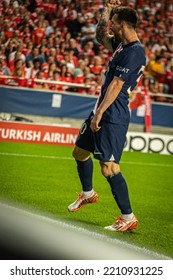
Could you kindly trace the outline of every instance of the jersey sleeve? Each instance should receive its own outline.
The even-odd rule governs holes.
[[[119,77],[120,77],[125,81],[126,81],[133,75],[137,75],[142,73],[140,72],[144,70],[140,69],[145,66],[145,59],[142,53],[133,51],[134,52],[128,53],[117,63],[117,64],[115,68],[114,75],[114,76]]]

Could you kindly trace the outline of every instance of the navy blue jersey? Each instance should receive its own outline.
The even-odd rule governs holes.
[[[115,50],[112,57],[109,62],[108,67],[103,80],[102,85],[101,91],[96,104],[95,109],[99,106],[102,101],[104,97],[108,87],[114,77],[121,77],[125,82],[121,90],[116,99],[107,109],[104,113],[102,119],[108,122],[112,123],[123,124],[129,124],[130,115],[128,106],[129,100],[129,93],[134,89],[143,73],[145,67],[146,61],[145,53],[140,41],[136,41],[123,46],[121,42]]]

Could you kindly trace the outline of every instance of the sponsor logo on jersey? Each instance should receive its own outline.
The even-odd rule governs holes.
[[[116,67],[116,71],[117,70],[121,72],[127,73],[131,70],[128,68],[127,68],[117,65]]]

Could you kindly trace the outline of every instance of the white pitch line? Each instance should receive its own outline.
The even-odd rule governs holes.
[[[34,220],[35,219],[45,222],[45,226],[49,226],[47,225],[51,223],[57,227],[60,227],[68,232],[73,231],[74,233],[84,235],[89,237],[98,242],[98,240],[102,241],[105,245],[106,247],[106,243],[109,244],[120,247],[121,248],[127,250],[127,253],[131,251],[139,257],[140,256],[148,259],[167,260],[171,260],[171,258],[162,254],[143,248],[136,246],[115,238],[111,238],[103,234],[98,233],[93,231],[90,231],[84,228],[80,227],[58,220],[53,219],[39,214],[30,212],[30,211],[13,206],[2,202],[0,202],[0,208],[2,208],[4,213],[5,209],[9,209],[13,213],[19,213],[20,215],[24,215],[24,217],[29,217]],[[22,216],[19,217],[22,218]]]
[[[71,157],[68,157],[54,156],[38,155],[28,154],[12,153],[4,152],[0,152],[0,155],[9,156],[24,157],[39,158],[53,159],[57,159],[70,160],[75,160]]]
[[[4,152],[0,152],[0,155],[4,156],[25,157],[38,158],[53,159],[70,160],[75,160],[71,157],[55,156],[39,155],[28,154],[12,153]],[[143,165],[149,166],[164,167],[168,167],[172,168],[173,166],[173,164],[163,164],[153,163],[141,162],[125,161],[121,161],[122,164],[136,165],[140,165],[145,166]]]

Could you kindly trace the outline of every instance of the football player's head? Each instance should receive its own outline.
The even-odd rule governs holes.
[[[138,18],[137,13],[135,10],[129,7],[120,6],[116,8],[113,8],[110,15],[110,20],[113,21],[113,20],[117,22],[117,23],[121,25],[124,21],[129,27],[130,28],[136,28]]]

